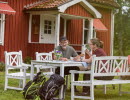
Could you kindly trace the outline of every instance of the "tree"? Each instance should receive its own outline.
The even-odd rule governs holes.
[[[128,0],[117,0],[117,1],[120,6],[119,11],[115,16],[115,31],[114,48],[115,52],[116,50],[115,55],[121,55],[121,56],[130,54],[130,43],[129,39],[130,35],[130,9],[128,8],[127,10],[127,6],[128,7],[130,7],[130,1]],[[125,6],[125,10],[124,8]]]

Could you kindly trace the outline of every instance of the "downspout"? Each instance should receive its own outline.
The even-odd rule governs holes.
[[[116,8],[116,10],[112,10],[111,13],[111,37],[110,50],[110,55],[113,56],[114,52],[113,54],[114,48],[114,22],[115,14],[119,12],[118,11]]]

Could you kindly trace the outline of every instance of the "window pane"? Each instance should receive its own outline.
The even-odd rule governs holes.
[[[47,21],[49,22],[49,25],[51,25],[51,21]]]
[[[45,20],[45,24],[49,23],[47,22],[49,21]]]
[[[51,34],[51,30],[48,30],[48,34]]]
[[[49,26],[48,29],[51,29],[51,26]]]
[[[45,20],[44,25],[44,34],[51,34],[52,30],[52,22],[48,20]]]
[[[88,41],[88,30],[84,30],[84,43],[85,45]]]
[[[44,34],[47,34],[47,30],[44,30]]]
[[[45,25],[44,29],[46,30],[47,29],[47,25]]]

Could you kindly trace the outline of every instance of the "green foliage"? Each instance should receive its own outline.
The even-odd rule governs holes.
[[[25,56],[24,63],[29,64],[31,64],[32,57],[27,56],[26,58]]]
[[[0,62],[0,71],[4,71],[5,69],[5,64],[2,62]]]
[[[130,9],[123,9],[124,5],[126,7],[130,7],[130,0],[118,0],[116,1],[120,4],[121,8],[120,6],[119,11],[115,16],[115,28],[114,43],[114,55],[118,55],[125,56],[130,55],[130,45],[129,47],[130,43],[130,39],[129,41],[130,33]]]

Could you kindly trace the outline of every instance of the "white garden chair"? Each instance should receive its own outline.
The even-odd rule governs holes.
[[[24,87],[26,83],[26,78],[30,78],[30,73],[26,73],[26,70],[29,68],[27,67],[31,67],[32,66],[28,64],[24,64],[22,58],[22,53],[21,51],[17,52],[9,52],[5,51],[5,86],[4,90],[10,89],[23,90]],[[20,83],[19,87],[9,86],[8,83],[9,79],[18,79],[20,80],[19,85]]]
[[[57,67],[51,66],[37,65],[34,66],[37,68],[37,74],[40,70],[41,69],[44,71],[43,74],[49,76],[55,73],[55,68]],[[51,61],[52,59],[52,52],[46,53],[40,53],[36,52],[36,60],[41,61]]]

